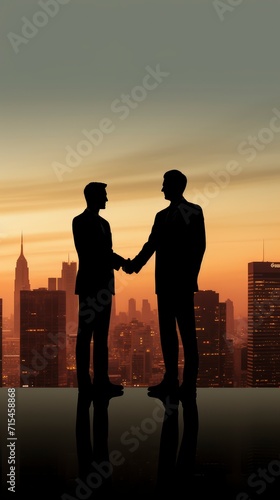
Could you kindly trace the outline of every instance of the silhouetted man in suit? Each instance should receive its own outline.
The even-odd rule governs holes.
[[[76,279],[75,293],[79,296],[79,320],[76,347],[76,357],[77,377],[79,392],[91,394],[92,389],[110,392],[123,390],[123,385],[114,385],[109,381],[108,372],[108,336],[112,301],[112,297],[115,293],[114,274],[114,269],[118,270],[125,263],[125,259],[113,252],[111,231],[109,223],[99,215],[100,209],[105,209],[107,200],[106,183],[91,182],[83,188],[87,206],[83,212],[75,217],[72,222],[72,228],[74,241],[79,260],[79,264]],[[90,366],[90,344],[93,335],[93,365],[94,377],[92,385],[89,372]]]
[[[149,238],[137,256],[122,268],[130,274],[135,271],[137,274],[155,252],[155,283],[157,298],[161,344],[165,368],[165,373],[162,382],[156,386],[149,387],[150,394],[168,395],[178,393],[181,398],[185,396],[196,396],[196,385],[199,361],[196,334],[194,306],[194,294],[198,289],[198,276],[206,246],[204,215],[201,207],[186,200],[183,195],[187,182],[186,176],[178,170],[170,170],[164,174],[162,189],[166,200],[170,200],[170,205],[156,214],[154,222]],[[184,361],[183,380],[178,392],[179,383],[178,376],[178,348],[179,344],[176,326],[178,326],[184,351]]]

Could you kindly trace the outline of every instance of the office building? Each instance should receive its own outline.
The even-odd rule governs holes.
[[[77,263],[72,261],[71,263],[68,258],[68,262],[62,262],[61,275],[59,278],[53,277],[48,278],[48,291],[65,291],[66,301],[66,359],[68,386],[76,386],[76,373],[75,360],[76,340],[78,325],[78,297],[75,293],[75,288],[77,269]]]
[[[150,384],[151,379],[153,372],[153,358],[155,333],[152,327],[134,319],[129,323],[119,323],[112,333],[109,364],[110,366],[110,377],[116,380],[120,379],[121,383],[128,386],[146,386]]]
[[[48,290],[51,291],[56,291],[57,289],[57,278],[53,277],[49,277],[51,278],[48,278]]]
[[[235,323],[234,318],[234,307],[233,302],[229,299],[228,298],[225,302],[226,306],[226,334],[227,338],[232,339],[234,338],[235,329],[234,327]]]
[[[66,292],[66,329],[67,335],[77,331],[78,315],[78,297],[75,293],[75,286],[77,270],[77,263],[68,261],[69,262],[62,262],[61,276],[58,280],[58,290],[62,290]]]
[[[110,376],[120,374],[121,376],[121,382],[127,385],[131,385],[131,372],[130,368],[131,364],[131,356],[132,334],[131,329],[129,324],[125,321],[126,322],[120,322],[115,328],[111,335],[110,348],[109,352],[110,360],[110,364],[109,368],[110,372]],[[111,370],[112,366],[114,366],[114,371]],[[114,360],[114,363],[111,361]]]
[[[248,340],[247,363],[247,383],[248,387],[280,387],[280,262],[250,262],[248,265]]]
[[[219,294],[213,290],[197,291],[194,299],[195,307],[195,311],[197,338],[199,354],[199,371],[197,383],[197,387],[228,387],[233,385],[233,349],[232,345],[226,338],[226,304],[223,302],[219,302]]]
[[[8,335],[4,335],[3,342],[3,362],[2,383],[3,387],[20,387],[20,369],[19,371],[20,363],[20,354],[19,356],[20,348],[20,339],[17,337],[12,337]],[[4,334],[6,333],[4,330]]]
[[[152,363],[153,341],[153,332],[150,326],[136,320],[130,323],[131,333],[131,382],[133,386],[148,386],[152,375]]]
[[[20,387],[66,387],[67,383],[66,356],[66,295],[65,291],[50,291],[45,288],[41,288],[31,291],[20,291]]]
[[[130,322],[136,319],[137,315],[136,308],[136,300],[134,298],[130,298],[128,302],[128,321]]]
[[[143,299],[142,302],[142,322],[149,325],[150,324],[151,324],[153,316],[152,313],[150,304],[148,300],[147,299]]]
[[[219,368],[219,387],[233,387],[234,377],[234,350],[233,339],[227,337],[227,327],[228,323],[227,318],[228,305],[227,302],[219,302]]]

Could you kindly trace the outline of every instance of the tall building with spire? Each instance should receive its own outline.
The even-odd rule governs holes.
[[[15,271],[14,290],[14,336],[19,338],[20,332],[20,290],[30,290],[29,271],[28,264],[23,252],[23,234],[21,234],[21,251],[16,263]]]

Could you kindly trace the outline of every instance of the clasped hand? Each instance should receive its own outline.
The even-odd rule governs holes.
[[[123,271],[127,273],[127,274],[131,274],[135,271],[133,261],[132,263],[131,259],[126,259],[123,265],[122,266]]]

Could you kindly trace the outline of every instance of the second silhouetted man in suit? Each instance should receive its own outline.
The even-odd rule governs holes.
[[[177,170],[170,170],[164,174],[162,189],[166,200],[170,200],[170,205],[156,214],[155,220],[148,239],[137,256],[122,268],[129,273],[134,272],[138,273],[155,252],[155,291],[157,295],[160,335],[165,372],[162,382],[156,386],[149,387],[150,395],[165,396],[179,392],[179,397],[195,397],[199,362],[195,323],[194,300],[194,294],[198,289],[198,276],[206,247],[205,225],[203,212],[201,207],[186,200],[183,195],[187,184],[187,178],[183,173]],[[178,368],[178,358],[179,344],[177,332],[177,325],[180,332],[184,353],[184,366],[182,383],[179,389]]]

